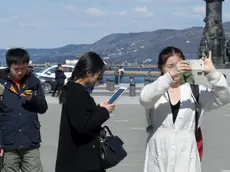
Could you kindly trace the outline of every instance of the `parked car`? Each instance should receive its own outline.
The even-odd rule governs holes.
[[[42,72],[37,72],[36,74],[39,79],[40,79],[43,89],[46,94],[51,92],[54,88],[55,84],[55,72],[57,69],[57,65],[53,65],[55,66],[52,66],[41,71]],[[65,84],[71,76],[74,69],[74,66],[70,65],[64,65],[66,64],[62,65],[63,67],[64,74],[65,74],[67,78],[66,77]]]
[[[37,77],[40,79],[43,90],[45,94],[51,93],[53,90],[55,86],[55,79],[50,77],[45,77],[39,76],[41,77]]]

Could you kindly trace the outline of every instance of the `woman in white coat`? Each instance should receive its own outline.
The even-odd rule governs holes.
[[[142,90],[140,96],[140,103],[145,107],[148,121],[151,128],[149,132],[149,137],[147,142],[144,172],[201,172],[201,166],[195,136],[195,102],[196,100],[193,95],[189,84],[186,83],[181,86],[180,77],[186,72],[191,71],[191,68],[185,60],[183,53],[178,48],[172,47],[168,47],[163,49],[159,56],[158,66],[162,74],[157,80],[152,83],[145,86]],[[202,57],[204,64],[204,72],[213,89],[211,90],[203,86],[199,85],[199,104],[201,111],[199,117],[199,126],[201,122],[204,112],[220,107],[230,102],[230,89],[224,76],[216,70],[212,63],[211,54],[207,57]]]

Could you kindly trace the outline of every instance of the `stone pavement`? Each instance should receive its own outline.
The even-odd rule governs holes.
[[[110,172],[143,172],[143,167],[145,150],[146,134],[145,130],[146,124],[143,108],[139,104],[138,97],[134,97],[122,96],[117,103],[116,108],[111,118],[105,123],[111,127],[113,133],[119,135],[124,140],[125,144],[124,146],[128,153],[128,157],[120,164],[116,167],[107,171]],[[230,170],[230,109],[230,105],[226,106],[207,114],[205,118],[202,126],[204,137],[204,155],[202,163],[203,172],[219,172],[222,170]],[[47,100],[49,104],[49,109],[45,115],[40,115],[42,138],[41,156],[45,172],[54,172],[54,168],[58,137],[61,107],[58,103],[57,99],[47,96]],[[109,98],[109,96],[94,96],[96,101],[99,103],[104,100]]]

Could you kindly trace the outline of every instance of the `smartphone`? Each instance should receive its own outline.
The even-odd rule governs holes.
[[[26,90],[25,89],[24,94],[32,94],[32,90]]]
[[[116,102],[121,95],[123,95],[123,94],[126,90],[128,88],[124,87],[120,87],[110,98],[109,100],[109,104],[112,104]]]
[[[188,59],[190,60],[185,60],[188,62],[192,69],[193,70],[203,71],[204,69],[204,64],[203,60],[199,59]]]

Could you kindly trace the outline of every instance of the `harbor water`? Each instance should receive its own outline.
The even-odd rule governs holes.
[[[127,67],[123,69],[126,71],[147,71],[145,72],[151,71],[155,71],[158,69],[148,68],[141,68],[141,69],[139,68]],[[129,83],[130,81],[130,77],[128,76],[124,76],[120,81],[119,79],[119,83]],[[135,77],[134,80],[135,83],[144,83],[144,81],[145,77]],[[103,79],[103,83],[106,83],[108,78],[109,79],[115,80],[115,76],[104,76]],[[34,73],[39,72],[45,69],[46,68],[38,67],[34,67],[34,72],[36,72]],[[149,79],[153,80],[156,78],[152,77]]]

